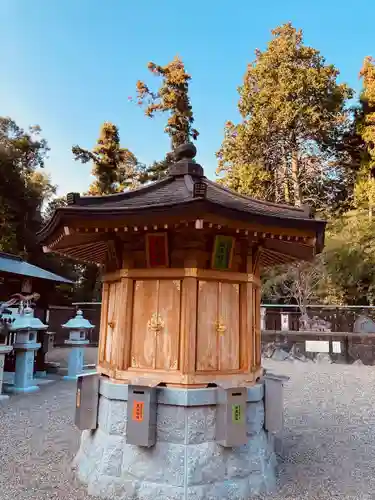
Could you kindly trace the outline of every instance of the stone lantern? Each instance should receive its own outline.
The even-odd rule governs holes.
[[[83,317],[83,311],[78,310],[75,317],[71,319],[66,323],[62,325],[62,328],[69,330],[69,339],[64,342],[71,347],[68,362],[68,373],[64,378],[67,380],[76,380],[79,374],[83,373],[84,359],[84,347],[89,344],[89,340],[86,339],[87,332],[95,327],[88,320]]]
[[[13,349],[13,346],[7,344],[9,329],[10,325],[13,323],[15,318],[11,318],[10,311],[4,310],[0,315],[0,401],[9,397],[8,395],[2,394],[3,381],[4,371],[4,363],[5,355],[10,353]]]
[[[68,194],[68,207],[59,208],[38,236],[45,250],[96,264],[103,270],[103,283],[98,366],[99,375],[80,377],[77,386],[77,425],[84,430],[75,463],[79,478],[88,485],[89,494],[108,496],[116,489],[127,499],[145,500],[152,497],[165,499],[248,498],[270,488],[275,482],[275,456],[272,439],[282,420],[282,399],[278,381],[274,379],[268,384],[261,365],[260,272],[262,268],[312,258],[323,249],[325,223],[312,219],[308,209],[259,201],[236,193],[207,179],[201,166],[195,160],[196,148],[186,143],[174,152],[175,161],[164,179],[136,190],[107,196],[82,197],[77,193]]]
[[[16,318],[9,329],[16,334],[13,346],[16,356],[16,366],[14,378],[14,384],[6,387],[6,391],[17,393],[28,393],[37,391],[40,388],[35,384],[33,376],[35,352],[42,346],[37,341],[37,335],[38,331],[47,329],[49,325],[44,325],[38,318],[34,317],[34,310],[30,307],[21,308],[20,313],[16,315]]]

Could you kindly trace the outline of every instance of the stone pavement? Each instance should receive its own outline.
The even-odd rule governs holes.
[[[306,363],[298,362],[278,362],[266,360],[265,364],[273,372],[292,376],[286,387],[286,419],[284,459],[280,466],[280,490],[278,494],[263,498],[270,500],[370,500],[375,499],[375,373],[374,367]],[[79,433],[73,425],[75,386],[73,382],[59,381],[53,384],[45,385],[39,393],[26,396],[14,396],[7,402],[0,404],[0,500],[87,500],[91,498],[75,480],[70,468],[71,461],[78,447]]]

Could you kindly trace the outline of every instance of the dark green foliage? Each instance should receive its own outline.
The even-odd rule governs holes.
[[[62,207],[67,206],[67,203],[66,196],[62,196],[60,197],[56,197],[50,200],[45,207],[43,211],[43,220],[45,224],[53,215],[56,209]]]
[[[161,161],[156,161],[151,164],[145,171],[143,177],[140,179],[142,184],[146,182],[152,182],[160,180],[164,178],[168,175],[168,171],[169,167],[173,164],[173,157],[171,154],[167,154],[165,159]]]
[[[219,163],[218,173],[224,173],[223,182],[232,187],[239,185],[242,192],[271,201],[280,201],[295,204],[308,203],[318,210],[328,209],[332,203],[340,205],[337,197],[346,181],[346,171],[337,161],[337,143],[348,120],[348,114],[345,108],[346,101],[353,93],[345,84],[337,84],[338,70],[332,65],[328,65],[317,50],[304,45],[302,34],[289,23],[272,30],[273,36],[265,51],[256,50],[256,59],[248,66],[243,85],[239,89],[239,110],[243,120],[237,126],[230,122],[226,125],[223,145],[218,153]]]
[[[186,73],[184,64],[180,58],[176,57],[164,67],[151,62],[148,65],[149,70],[155,75],[161,78],[162,82],[158,91],[154,92],[143,82],[137,81],[137,90],[138,104],[144,107],[145,115],[151,118],[160,113],[166,113],[168,116],[167,124],[164,131],[170,136],[172,152],[178,146],[197,139],[199,132],[193,126],[194,120],[192,108],[189,96],[189,83],[191,79],[190,75]],[[154,162],[143,171],[139,178],[141,183],[160,180],[167,176],[169,167],[173,162],[173,158],[172,154],[167,154],[163,160]]]
[[[144,82],[138,81],[137,85],[138,105],[145,105],[145,115],[151,118],[158,113],[167,113],[168,119],[165,131],[171,138],[172,150],[181,145],[197,139],[199,132],[192,126],[194,121],[193,113],[188,92],[191,76],[186,73],[184,64],[180,58],[176,56],[172,61],[165,66],[161,66],[151,62],[148,65],[148,69],[155,75],[161,77],[162,81],[160,88],[157,92],[152,92]]]
[[[93,168],[92,173],[96,180],[90,185],[88,194],[93,195],[111,194],[133,188],[138,186],[139,182],[138,176],[141,168],[134,154],[127,149],[120,146],[120,141],[119,132],[117,126],[109,122],[105,122],[102,127],[96,147],[91,151],[82,148],[78,146],[73,146],[72,151],[75,159],[84,163],[93,162]]]
[[[55,191],[55,187],[51,183],[49,177],[43,173],[44,160],[48,152],[48,147],[46,141],[40,137],[40,127],[31,127],[27,133],[8,117],[0,117],[0,204],[1,221],[0,250],[21,255],[32,260],[40,251],[36,241],[35,235],[41,224],[41,216],[40,212],[43,202],[49,198]]]

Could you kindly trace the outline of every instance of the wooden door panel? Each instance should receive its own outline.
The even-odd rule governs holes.
[[[156,345],[156,368],[166,370],[177,370],[178,368],[180,325],[181,303],[181,280],[160,280],[159,288],[158,309],[159,319],[161,324],[160,328],[157,332]]]
[[[159,285],[157,280],[148,280],[142,281],[136,280],[134,284],[134,295],[132,325],[131,360],[131,366],[138,368],[155,368],[155,355],[156,339],[155,322],[157,318],[157,309],[158,287]]]
[[[198,292],[197,336],[196,357],[196,371],[214,371],[218,369],[217,336],[216,325],[217,327],[218,307],[218,282],[209,282],[199,281]]]
[[[240,366],[240,303],[239,284],[231,283],[219,283],[219,299],[218,322],[218,343],[219,365],[219,370],[238,370]]]
[[[108,310],[107,317],[106,335],[105,348],[105,353],[104,360],[109,363],[111,362],[112,341],[115,336],[117,327],[118,329],[117,320],[117,309],[119,305],[117,301],[117,295],[119,291],[119,282],[114,282],[109,284]]]

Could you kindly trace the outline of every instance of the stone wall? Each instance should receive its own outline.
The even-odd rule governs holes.
[[[286,333],[262,332],[262,355],[266,358],[270,358],[281,361],[284,360],[292,361],[296,360],[305,362],[319,360],[324,360],[335,363],[344,363],[348,364],[357,363],[362,363],[366,365],[375,365],[375,335],[371,334],[356,335],[352,334],[330,335],[330,333],[319,332],[319,334],[308,332],[293,332],[291,331]],[[305,344],[306,340],[317,340],[328,341],[330,344],[330,352],[324,356],[320,353],[306,352]],[[333,352],[333,342],[340,342],[341,353],[337,353]]]
[[[332,332],[352,332],[355,321],[361,315],[365,315],[375,320],[375,307],[345,307],[335,306],[326,307],[318,306],[308,307],[308,315],[311,317],[317,317],[322,320],[330,322]],[[298,307],[286,307],[281,304],[270,307],[263,306],[266,310],[266,330],[271,331],[277,331],[281,330],[281,313],[288,313],[289,317],[289,330],[299,331],[299,319],[301,315]]]
[[[247,422],[248,444],[237,448],[224,448],[215,442],[216,388],[190,390],[162,388],[158,393],[156,444],[150,449],[126,444],[127,397],[127,386],[112,383],[102,379],[100,392],[98,426],[97,431],[83,431],[80,449],[74,461],[79,479],[88,486],[88,493],[97,496],[124,499],[152,500],[161,499],[166,500],[231,499],[235,500],[248,499],[253,495],[272,490],[275,484],[276,457],[273,448],[273,441],[264,428],[263,383],[248,389]]]

